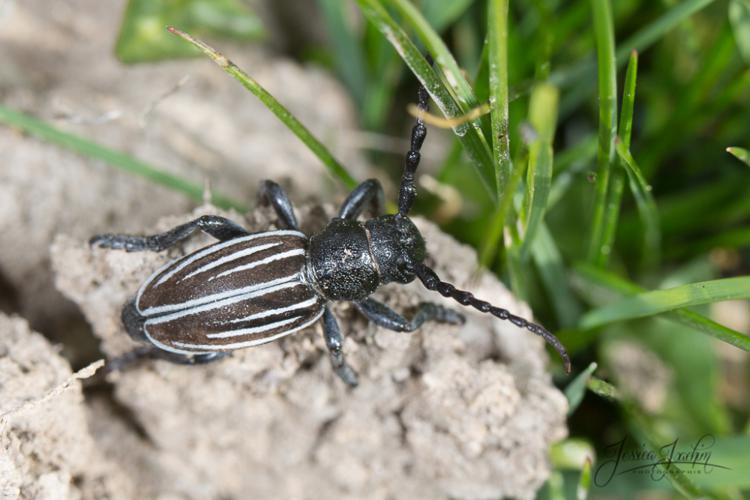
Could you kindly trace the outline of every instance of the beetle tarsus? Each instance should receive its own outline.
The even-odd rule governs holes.
[[[324,313],[323,320],[324,336],[329,353],[332,366],[336,374],[348,385],[354,387],[358,385],[358,378],[356,372],[349,366],[344,357],[343,350],[343,340],[338,323],[330,308],[326,307]]]
[[[270,180],[263,180],[261,184],[258,195],[259,203],[262,205],[270,204],[274,209],[277,215],[287,228],[292,229],[299,230],[298,222],[294,213],[293,206],[286,193],[280,185]]]

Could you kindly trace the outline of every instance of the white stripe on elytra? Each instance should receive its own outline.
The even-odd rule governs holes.
[[[271,243],[248,248],[240,251],[237,251],[219,259],[213,261],[203,266],[181,278],[178,282],[183,281],[196,275],[222,265],[228,262],[245,257],[264,250],[278,246],[283,244],[283,242],[274,242],[276,243]]]
[[[280,236],[290,235],[304,237],[304,234],[298,231],[286,230],[281,231],[275,231],[258,233],[243,237],[233,239],[217,244],[208,247],[186,258],[176,266],[169,272],[159,279],[155,286],[161,285],[175,274],[197,260],[211,254],[228,247],[256,239],[273,235]]]
[[[246,322],[280,314],[296,310],[303,309],[316,304],[320,300],[316,297],[287,307],[276,309],[267,310],[247,316],[230,320],[228,323]]]
[[[250,269],[290,257],[304,255],[306,251],[303,249],[296,249],[269,256],[261,260],[239,266],[233,267],[214,276],[210,277],[207,281],[211,281],[218,278],[234,273],[244,271]]]
[[[291,329],[279,333],[275,335],[263,338],[229,344],[192,344],[184,342],[172,342],[175,346],[193,349],[197,349],[204,350],[200,352],[230,350],[256,346],[267,343],[288,335],[306,327],[319,320],[325,309],[321,308],[320,312],[309,321]],[[179,351],[173,348],[169,348],[170,352],[189,353],[194,353],[194,351]],[[157,347],[161,347],[159,344]]]
[[[188,257],[189,262],[180,264],[176,267],[179,267],[168,274],[170,276],[198,258],[203,257],[212,253],[230,246],[266,236],[274,235],[285,236],[296,236],[304,238],[304,234],[298,231],[290,230],[281,230],[277,231],[268,231],[249,235],[241,238],[237,238],[208,247],[192,256]],[[151,282],[163,272],[179,262],[179,261],[171,261],[166,263],[149,276],[145,282],[141,286],[136,296],[135,301],[136,308],[140,314],[144,314],[144,312],[140,307],[140,302],[143,292],[150,286]]]
[[[173,353],[183,355],[187,355],[208,354],[208,352],[199,352],[186,350],[182,350],[174,348],[161,342],[156,340],[151,336],[146,328],[143,329],[144,333],[148,341],[156,347],[162,350]]]
[[[263,295],[280,289],[292,287],[302,284],[300,273],[298,272],[288,276],[274,280],[242,288],[239,288],[194,299],[179,303],[153,307],[141,311],[142,316],[147,316],[176,311],[179,315],[191,314],[197,311],[202,311],[220,307],[229,303],[234,303],[249,297],[253,297]],[[164,323],[166,316],[152,319],[159,319]],[[230,302],[226,301],[231,299],[238,299]],[[277,288],[276,285],[283,285]],[[200,308],[197,306],[205,306]]]
[[[250,327],[242,329],[232,330],[208,334],[206,336],[207,338],[212,339],[228,338],[251,334],[259,333],[277,328],[294,322],[300,319],[301,315],[298,315],[293,317],[262,325],[255,327]]]

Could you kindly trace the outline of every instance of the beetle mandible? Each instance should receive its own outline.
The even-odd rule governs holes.
[[[122,310],[122,320],[129,336],[152,345],[150,353],[177,363],[193,364],[212,362],[228,355],[231,351],[273,341],[309,326],[322,319],[325,340],[334,371],[346,384],[357,385],[357,375],[344,359],[340,328],[329,304],[333,301],[351,301],[364,316],[381,327],[401,332],[412,332],[428,321],[453,324],[463,323],[464,319],[459,313],[436,304],[422,302],[412,318],[408,319],[369,296],[381,285],[389,282],[408,283],[418,279],[430,290],[542,336],[563,358],[566,370],[570,372],[570,362],[564,347],[555,336],[542,327],[482,300],[443,281],[425,263],[425,241],[408,216],[416,195],[415,172],[420,161],[420,150],[427,132],[424,122],[418,118],[411,134],[411,147],[407,153],[399,191],[398,214],[383,215],[384,195],[380,182],[371,178],[354,189],[342,205],[337,216],[320,232],[308,238],[299,229],[292,205],[283,189],[272,181],[262,181],[259,196],[261,203],[270,204],[286,229],[254,233],[223,217],[206,215],[161,234],[146,236],[102,234],[89,240],[92,246],[129,251],[164,251],[200,230],[216,238],[218,242],[167,264],[152,274]],[[427,111],[428,94],[421,84],[418,91],[418,107]],[[363,222],[357,218],[368,207],[376,216]]]

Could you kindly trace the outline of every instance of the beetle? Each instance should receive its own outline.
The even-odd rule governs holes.
[[[349,386],[357,385],[357,375],[344,359],[341,330],[329,304],[334,301],[351,301],[364,316],[379,326],[401,332],[413,332],[428,321],[460,325],[465,319],[457,312],[434,303],[421,303],[412,318],[408,319],[369,296],[381,285],[392,282],[407,284],[418,278],[426,288],[458,302],[512,323],[542,337],[558,351],[569,373],[570,362],[564,347],[555,336],[542,327],[482,300],[443,281],[424,262],[426,255],[424,238],[408,216],[416,196],[415,173],[420,161],[420,151],[427,133],[423,120],[418,118],[413,128],[400,184],[397,214],[383,215],[384,195],[380,183],[373,179],[363,182],[346,198],[338,213],[321,232],[308,237],[300,231],[290,199],[278,184],[268,180],[261,182],[259,202],[273,207],[284,229],[253,233],[223,217],[206,215],[162,233],[150,236],[103,234],[90,239],[91,246],[129,251],[163,251],[175,245],[199,229],[219,241],[166,264],[151,275],[122,310],[122,321],[129,335],[137,340],[146,342],[151,354],[177,363],[194,364],[217,361],[237,349],[259,345],[282,338],[322,320],[325,340],[334,372]],[[418,108],[427,111],[428,94],[421,85],[418,90]],[[364,221],[357,219],[368,207],[376,216]]]

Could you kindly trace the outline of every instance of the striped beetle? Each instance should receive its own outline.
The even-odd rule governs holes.
[[[434,271],[424,264],[426,243],[408,215],[416,195],[414,177],[427,129],[419,118],[411,133],[411,148],[407,153],[400,188],[397,215],[382,215],[384,195],[379,181],[370,179],[360,184],[343,203],[337,216],[319,233],[308,238],[299,229],[292,205],[280,186],[270,181],[262,182],[259,198],[262,203],[270,203],[286,230],[250,233],[232,221],[219,216],[203,216],[159,235],[145,236],[103,234],[89,240],[92,246],[129,251],[164,251],[200,229],[220,241],[169,263],[150,276],[122,312],[122,320],[130,336],[150,345],[137,353],[153,355],[175,362],[190,364],[211,362],[226,356],[233,350],[271,342],[311,325],[322,318],[325,339],[333,368],[342,380],[352,386],[357,385],[357,376],[344,359],[340,329],[329,305],[330,301],[351,301],[362,314],[379,326],[401,332],[412,332],[428,321],[455,324],[463,323],[464,319],[459,313],[432,303],[422,303],[410,320],[369,296],[382,284],[391,282],[408,283],[419,278],[425,287],[462,304],[493,315],[541,336],[554,347],[564,360],[566,371],[570,371],[570,363],[565,349],[556,337],[542,327],[495,306],[440,280]],[[417,106],[426,112],[428,95],[420,85]],[[367,207],[376,215],[365,222],[356,219]]]

